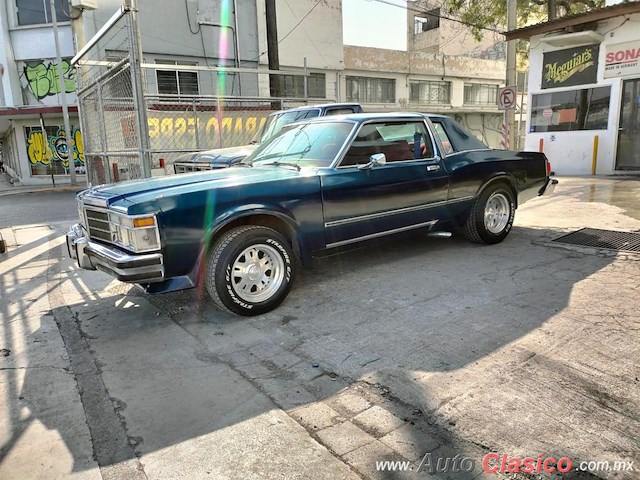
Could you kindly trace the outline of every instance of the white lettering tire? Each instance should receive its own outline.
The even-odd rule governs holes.
[[[214,244],[208,256],[205,277],[205,284],[208,292],[215,304],[225,311],[245,316],[253,316],[263,314],[276,308],[286,297],[291,287],[295,273],[295,263],[291,246],[284,236],[271,228],[252,225],[236,227],[224,233]]]
[[[463,232],[467,239],[475,243],[492,244],[500,243],[505,239],[512,227],[516,210],[514,196],[511,189],[505,184],[501,182],[487,187],[476,199],[469,213]]]

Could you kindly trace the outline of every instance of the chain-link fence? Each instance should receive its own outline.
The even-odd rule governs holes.
[[[122,7],[119,18],[114,16],[99,38],[92,39],[85,50],[80,52],[76,59],[80,70],[78,99],[88,176],[90,184],[99,184],[173,173],[172,162],[182,154],[249,144],[261,130],[269,114],[276,110],[327,102],[325,99],[289,98],[267,98],[258,96],[259,85],[268,85],[266,78],[270,71],[244,68],[230,68],[169,61],[143,63],[137,39],[135,12]],[[232,94],[246,92],[241,96]]]

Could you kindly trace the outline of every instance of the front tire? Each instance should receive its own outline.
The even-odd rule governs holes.
[[[478,196],[471,209],[464,228],[464,234],[468,240],[476,243],[489,244],[500,243],[505,239],[512,227],[516,210],[514,196],[510,188],[502,182],[486,189]]]
[[[205,280],[207,290],[215,304],[225,311],[245,316],[253,316],[263,314],[276,308],[286,297],[291,287],[295,273],[295,264],[291,246],[285,237],[271,228],[250,225],[235,228],[227,232],[215,243],[208,256]]]

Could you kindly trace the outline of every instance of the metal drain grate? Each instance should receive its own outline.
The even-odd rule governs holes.
[[[615,231],[589,228],[584,228],[553,240],[553,242],[590,247],[629,252],[640,252],[640,233]]]

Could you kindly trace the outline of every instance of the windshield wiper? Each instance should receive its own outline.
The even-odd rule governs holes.
[[[294,168],[298,171],[302,170],[301,169],[300,165],[295,163],[276,161],[272,162],[263,164],[264,165],[272,165],[277,166],[292,167]]]

